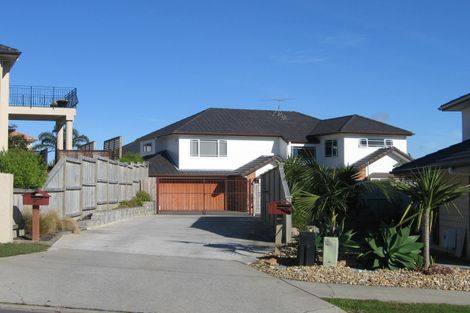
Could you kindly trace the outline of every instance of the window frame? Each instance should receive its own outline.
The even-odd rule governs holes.
[[[324,157],[337,157],[339,153],[338,142],[338,140],[336,139],[325,139],[324,144]],[[327,146],[330,142],[331,144],[331,149],[327,149]],[[328,150],[331,150],[329,154],[328,151]]]
[[[144,154],[150,154],[154,152],[155,150],[155,145],[154,141],[145,141],[141,143],[141,153]],[[150,150],[148,151],[146,151],[146,147],[150,147]]]
[[[225,139],[190,139],[189,142],[190,147],[189,148],[189,154],[191,158],[226,158],[228,154],[228,141]],[[217,155],[201,155],[201,142],[216,142]],[[197,142],[197,154],[192,153],[192,144],[194,143]],[[225,143],[225,155],[221,154],[221,150],[220,148],[221,144]]]
[[[299,157],[305,156],[301,153],[297,154],[294,154],[294,150],[313,150],[313,153],[308,152],[313,156],[314,161],[315,160],[317,159],[317,147],[315,146],[291,146],[291,156],[295,157],[296,156],[301,156]],[[307,154],[304,155],[307,156]]]
[[[393,139],[385,138],[359,138],[359,142],[358,146],[361,148],[389,148],[394,146],[394,144]],[[382,145],[376,143],[380,142],[378,141],[382,141]],[[371,145],[370,143],[371,141],[375,142],[375,143]],[[365,140],[365,145],[364,143]]]

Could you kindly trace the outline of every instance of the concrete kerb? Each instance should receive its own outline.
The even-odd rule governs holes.
[[[461,305],[470,306],[470,293],[461,291],[451,291],[427,289],[391,287],[371,286],[366,286],[339,284],[326,284],[289,280],[282,280],[285,282],[319,298],[338,298],[364,300],[375,300],[387,302],[416,303],[443,304]]]

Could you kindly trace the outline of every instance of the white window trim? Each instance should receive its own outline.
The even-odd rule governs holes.
[[[228,140],[224,139],[190,139],[189,142],[189,157],[192,158],[196,159],[196,158],[200,159],[202,158],[206,159],[223,158],[227,158],[229,148],[228,147]],[[201,141],[216,141],[217,143],[217,156],[201,156],[200,150],[201,152],[200,145]],[[198,152],[197,156],[195,155],[191,155],[191,142],[193,141],[197,141],[198,147]],[[227,151],[226,155],[221,155],[220,152],[220,142],[225,142],[227,147]]]
[[[293,156],[293,149],[296,148],[314,148],[315,150],[315,160],[317,157],[317,155],[319,151],[318,146],[314,144],[291,144],[289,148],[289,156]]]
[[[394,142],[393,139],[385,138],[359,138],[358,148],[387,148],[392,147],[394,146]],[[369,140],[383,140],[383,146],[370,146],[369,144]],[[362,145],[361,142],[361,141],[365,140],[366,141],[366,145]],[[389,145],[388,146],[387,141],[391,141],[391,145]]]

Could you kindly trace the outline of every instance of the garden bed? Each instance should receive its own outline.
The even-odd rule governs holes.
[[[436,268],[437,273],[427,274],[417,270],[405,270],[407,269],[393,270],[384,269],[376,270],[370,270],[358,269],[347,266],[345,261],[340,261],[336,267],[325,267],[320,265],[306,266],[295,266],[296,262],[294,250],[290,247],[288,251],[284,250],[281,256],[277,257],[271,254],[267,255],[251,265],[253,268],[281,279],[296,280],[319,283],[330,283],[356,285],[393,287],[420,288],[461,291],[470,291],[470,271],[457,268],[444,268],[447,274],[438,273],[443,267]]]

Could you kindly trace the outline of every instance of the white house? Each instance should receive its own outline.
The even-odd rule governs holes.
[[[221,109],[210,108],[146,135],[123,147],[124,152],[139,152],[150,164],[150,174],[157,177],[159,181],[159,205],[161,210],[208,211],[230,210],[231,199],[230,194],[246,198],[250,210],[250,188],[260,175],[274,166],[277,159],[295,155],[314,157],[319,163],[333,167],[353,165],[361,170],[362,178],[382,177],[390,172],[397,163],[411,160],[407,153],[407,138],[411,132],[364,117],[353,115],[330,119],[322,120],[297,112],[275,112],[263,110]],[[194,203],[194,194],[200,194],[200,199]],[[208,198],[204,195],[210,191],[213,196]],[[214,188],[218,190],[216,194],[212,192]],[[237,188],[245,191],[232,191]],[[208,188],[206,182],[211,182]],[[239,203],[234,208],[239,209]]]

